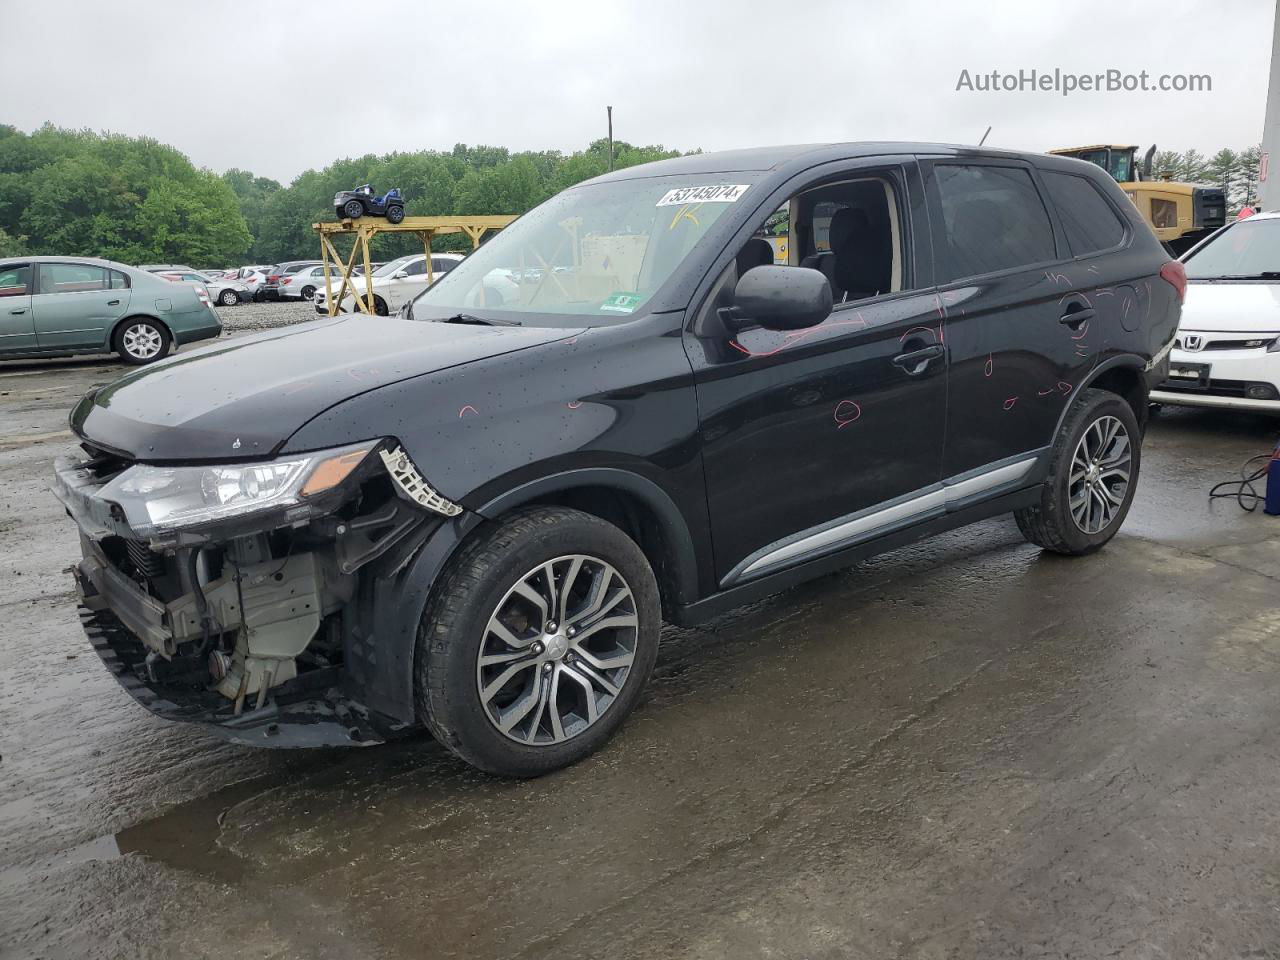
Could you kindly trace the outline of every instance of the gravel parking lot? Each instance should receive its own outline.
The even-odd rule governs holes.
[[[1003,517],[895,552],[687,630],[667,629],[651,694],[617,739],[585,763],[531,783],[491,780],[451,758],[425,736],[362,751],[270,752],[234,747],[144,713],[106,673],[81,634],[66,566],[79,554],[74,529],[46,489],[52,458],[67,447],[66,410],[82,392],[125,369],[104,359],[0,367],[0,957],[463,957],[1202,957],[1277,956],[1280,762],[1280,645],[1278,520],[1205,498],[1208,487],[1275,442],[1274,420],[1212,412],[1168,411],[1151,425],[1136,504],[1121,534],[1100,554],[1072,561],[1039,553]],[[309,304],[261,304],[222,309],[228,336],[311,319]]]
[[[316,319],[317,315],[311,301],[290,300],[274,302],[243,303],[233,307],[217,307],[226,335],[280,327]]]

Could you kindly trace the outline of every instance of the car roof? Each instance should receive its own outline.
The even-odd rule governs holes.
[[[12,263],[69,263],[107,267],[113,269],[140,272],[138,268],[125,264],[100,258],[73,256],[27,256],[25,257],[10,257],[0,260],[0,266]]]
[[[899,155],[917,155],[1019,159],[1040,163],[1048,159],[1048,154],[944,143],[891,141],[852,142],[784,145],[692,154],[625,168],[585,181],[591,183],[672,175],[715,173],[779,171],[789,167],[805,168],[822,163],[864,157]],[[1054,161],[1061,163],[1086,163],[1082,161],[1054,157]]]

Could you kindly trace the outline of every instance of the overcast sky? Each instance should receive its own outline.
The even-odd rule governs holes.
[[[615,136],[633,143],[712,150],[760,144],[862,139],[903,139],[974,143],[991,124],[989,144],[1031,150],[1099,142],[1157,143],[1163,148],[1238,148],[1261,140],[1275,5],[1273,0],[1029,3],[1025,0],[966,2],[795,0],[663,0],[382,2],[163,0],[2,0],[5,44],[0,63],[0,120],[28,131],[44,123],[153,136],[217,171],[237,166],[287,182],[304,170],[368,152],[450,148],[457,142],[573,152],[605,132],[605,103],[614,105]],[[1212,75],[1211,93],[957,93],[959,73],[1056,69],[1081,73],[1107,70]]]

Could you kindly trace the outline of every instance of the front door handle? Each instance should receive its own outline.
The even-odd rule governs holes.
[[[1059,322],[1073,329],[1077,328],[1086,321],[1093,319],[1096,313],[1094,308],[1087,306],[1081,306],[1077,304],[1069,305],[1067,311],[1059,318]]]
[[[122,302],[118,299],[114,299],[107,302],[107,305],[113,306],[118,305]]]
[[[26,313],[26,308],[21,308],[19,309],[14,309],[9,312],[13,315],[20,315]]]
[[[946,349],[940,344],[931,344],[931,345],[895,356],[892,360],[893,364],[901,368],[910,375],[917,375],[925,372],[930,362],[944,355]]]

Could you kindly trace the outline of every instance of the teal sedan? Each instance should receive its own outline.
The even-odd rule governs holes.
[[[124,362],[138,366],[160,360],[175,346],[219,336],[222,326],[205,290],[193,285],[172,282],[121,263],[98,259],[67,257],[29,257],[0,260],[0,359],[116,352]]]

